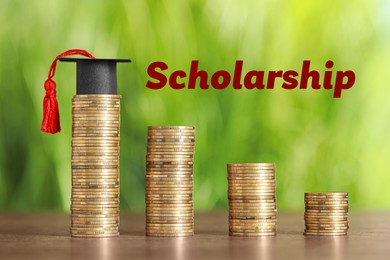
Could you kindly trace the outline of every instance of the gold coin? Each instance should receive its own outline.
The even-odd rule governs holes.
[[[88,199],[90,200],[84,199],[79,199],[73,198],[71,202],[73,207],[81,206],[96,207],[94,206],[102,207],[106,207],[110,206],[114,207],[118,207],[119,201],[119,199],[99,199],[101,200],[93,199]]]
[[[102,169],[98,170],[92,169],[80,169],[78,170],[74,170],[75,173],[84,174],[100,174],[105,175],[118,174],[118,169]]]
[[[146,169],[146,177],[151,176],[162,177],[160,176],[174,177],[176,176],[180,178],[181,177],[192,178],[193,176],[193,169],[188,167],[189,168],[177,168],[179,169],[171,168],[164,169],[162,168],[157,168],[151,169],[153,168]]]
[[[179,232],[181,233],[184,232],[191,232],[193,233],[194,228],[177,228],[167,229],[163,228],[161,229],[155,228],[151,228],[147,227],[145,228],[146,232],[150,233],[169,234],[175,234]]]
[[[248,203],[250,204],[255,203],[253,204],[264,203],[276,203],[276,199],[274,198],[270,198],[272,199],[230,199],[229,202],[231,203],[248,204]]]
[[[109,234],[118,233],[118,227],[114,228],[115,227],[109,228],[85,228],[71,227],[71,234],[83,234],[90,235],[105,234]]]
[[[189,227],[193,228],[193,223],[176,223],[172,224],[158,223],[147,223],[147,227],[152,228],[183,228],[181,227],[185,228]]]
[[[121,95],[111,94],[77,94],[79,95],[74,95],[73,98],[82,99],[104,99],[102,98],[111,99],[118,99],[118,101],[121,97]]]
[[[190,166],[180,167],[173,167],[175,166],[169,167],[159,167],[161,166],[153,167],[155,166],[146,167],[146,174],[150,176],[154,176],[158,177],[160,175],[165,175],[174,177],[176,175],[179,177],[192,177],[193,175],[193,170],[194,172],[193,166],[189,165]]]
[[[86,218],[98,218],[100,219],[119,218],[119,214],[120,210],[117,208],[110,208],[106,209],[98,209],[94,210],[88,209],[78,209],[72,210],[71,208],[71,216],[73,217]]]
[[[156,143],[148,143],[147,146],[147,150],[150,151],[155,149],[164,150],[185,150],[194,151],[194,143],[166,143],[158,142],[160,143],[154,142]]]
[[[114,237],[119,236],[119,232],[117,231],[88,231],[90,232],[82,231],[77,231],[71,230],[71,236],[74,237],[92,238],[97,237]]]
[[[114,107],[120,107],[120,100],[110,99],[89,99],[87,100],[72,100],[72,107],[78,106],[95,107],[101,107],[105,106]]]
[[[115,181],[119,182],[119,173],[117,174],[107,175],[109,174],[98,174],[100,173],[92,174],[86,174],[76,173],[72,172],[72,180],[75,179],[80,182],[84,180],[85,181],[99,181],[97,180],[106,181]]]
[[[192,210],[192,203],[183,203],[177,202],[179,203],[163,203],[165,204],[159,203],[148,203],[147,205],[148,207],[163,208],[191,208]]]
[[[150,199],[157,198],[168,198],[181,199],[183,198],[188,199],[186,198],[192,199],[192,195],[190,194],[175,193],[173,194],[162,194],[150,193],[146,193],[146,198],[152,198]]]
[[[330,217],[318,217],[306,216],[303,218],[307,221],[320,222],[335,222],[348,221],[348,217],[344,216]]]
[[[275,200],[275,194],[271,195],[242,195],[229,194],[228,197],[229,200],[257,200],[261,199],[270,200]]]
[[[305,212],[310,213],[319,213],[323,212],[330,213],[335,212],[333,213],[342,212],[340,211],[348,213],[348,206],[319,206],[315,207],[311,206],[305,206]]]
[[[193,178],[189,177],[182,177],[174,176],[168,175],[170,176],[161,175],[159,175],[163,177],[153,176],[149,176],[147,175],[145,179],[146,179],[146,184],[158,184],[163,185],[165,184],[169,186],[171,182],[172,183],[176,183],[176,185],[193,185]]]
[[[155,181],[192,181],[193,179],[193,171],[185,171],[181,170],[175,171],[176,170],[164,171],[155,171],[157,170],[151,171],[153,172],[147,170],[146,173],[145,178],[146,180]]]
[[[229,223],[236,224],[259,224],[259,223],[263,224],[272,223],[276,223],[276,216],[272,216],[274,217],[270,217],[261,219],[234,219],[230,218],[229,221]]]
[[[326,233],[343,232],[347,232],[348,230],[348,228],[338,228],[340,229],[334,228],[335,229],[329,228],[316,228],[318,229],[312,228],[307,228],[303,231],[308,232]]]
[[[120,102],[114,101],[106,101],[103,100],[99,101],[88,101],[84,102],[82,101],[72,102],[72,110],[91,109],[102,110],[106,110],[110,109],[115,111],[119,111],[120,109]]]
[[[348,207],[348,202],[341,202],[343,203],[337,202],[321,203],[314,203],[308,202],[306,203],[305,201],[305,207],[337,207],[341,206],[342,207]]]
[[[148,127],[148,133],[152,133],[154,132],[158,133],[163,132],[170,132],[177,133],[175,132],[190,133],[195,133],[195,128],[193,127],[176,127],[172,128],[164,127],[157,128],[159,127]]]
[[[308,232],[304,232],[304,235],[309,236],[346,236],[347,234],[347,232],[340,232],[328,233],[324,233]]]
[[[87,201],[91,200],[95,201],[104,200],[115,200],[113,199],[119,200],[119,193],[118,195],[108,196],[96,196],[86,195],[82,196],[78,195],[73,195],[71,196],[72,200],[77,201]]]
[[[264,214],[265,215],[275,215],[276,213],[276,209],[264,209],[260,210],[252,209],[244,209],[236,210],[230,209],[229,211],[229,215],[234,217],[237,216],[255,216]]]
[[[246,196],[244,197],[251,196],[275,196],[275,192],[267,192],[263,191],[255,192],[256,191],[251,192],[247,191],[229,191],[228,196]]]
[[[232,231],[228,233],[230,234],[228,235],[233,236],[241,236],[246,237],[263,236],[274,236],[276,235],[276,231],[274,232],[260,232],[252,233],[238,232],[234,232]]]
[[[171,132],[164,132],[166,133],[158,132],[148,132],[147,139],[183,139],[181,138],[187,139],[191,139],[195,140],[195,136],[194,133],[189,133],[175,132],[177,133]]]
[[[120,105],[119,101],[117,104],[110,104],[104,103],[106,102],[100,103],[96,102],[95,104],[88,104],[84,103],[72,102],[72,110],[75,111],[98,111],[96,112],[105,111],[120,111]]]
[[[227,167],[231,168],[248,167],[262,168],[263,167],[273,167],[276,165],[273,163],[234,163],[230,164],[227,164]]]
[[[149,186],[153,186],[174,187],[180,187],[182,186],[187,187],[191,187],[193,186],[193,182],[192,180],[182,181],[178,180],[170,181],[160,181],[162,180],[156,181],[150,178],[147,178],[146,181],[146,185]]]
[[[158,234],[151,232],[146,232],[146,236],[153,237],[184,237],[193,236],[193,232],[189,232],[183,233],[184,232],[179,233],[165,234],[166,233]]]
[[[148,130],[190,130],[194,131],[195,129],[195,127],[191,126],[148,126]]]
[[[274,212],[242,212],[244,213],[234,212],[235,213],[229,212],[230,219],[231,218],[238,218],[249,219],[259,217],[272,216],[276,216],[276,211]]]
[[[157,191],[153,190],[153,191],[146,190],[146,195],[177,195],[192,195],[193,191],[192,190],[188,191],[168,191],[170,190],[162,191]]]
[[[194,158],[194,153],[192,152],[169,152],[165,151],[157,152],[150,152],[148,151],[147,153],[146,160],[148,160],[148,158]]]
[[[183,136],[179,136],[176,138],[164,138],[166,137],[158,138],[159,137],[153,138],[148,138],[147,140],[149,144],[152,143],[161,143],[159,142],[168,143],[190,143],[194,144],[195,140],[194,138],[187,136],[188,137]]]
[[[171,186],[166,186],[162,185],[158,186],[146,185],[146,189],[149,191],[188,191],[192,192],[193,191],[193,187],[192,185],[182,186],[181,187],[177,186],[175,187]]]
[[[164,132],[171,133],[169,132],[176,133],[191,133],[195,134],[195,129],[185,128],[148,128],[148,133],[166,133]]]
[[[266,177],[265,176],[257,177],[246,176],[243,176],[239,177],[230,177],[228,178],[228,182],[234,181],[239,182],[244,182],[251,181],[255,182],[260,181],[275,181],[275,177],[274,176],[270,176]]]
[[[146,206],[146,208],[155,207],[165,207],[163,206],[171,207],[175,207],[176,204],[180,204],[185,205],[188,207],[192,207],[193,209],[193,201],[189,200],[175,200],[171,199],[173,200],[145,200]]]
[[[160,212],[176,213],[180,212],[183,213],[191,213],[193,210],[193,205],[187,204],[189,205],[181,206],[176,206],[173,204],[168,205],[160,204],[155,204],[151,205],[147,205],[146,208],[145,212],[149,213],[162,213]]]
[[[314,216],[319,217],[323,216],[327,217],[340,216],[348,216],[348,211],[338,212],[331,211],[323,212],[315,212],[307,211],[306,213],[305,211],[305,216]]]
[[[118,208],[118,203],[106,203],[92,204],[94,205],[88,204],[81,204],[77,202],[72,202],[71,207],[72,210],[95,210],[99,211],[106,210],[117,210]]]
[[[158,131],[159,132],[153,131],[148,131],[147,137],[148,139],[161,138],[173,138],[175,139],[180,138],[184,138],[195,139],[195,133],[193,132],[176,132]]]
[[[190,198],[183,199],[183,198],[162,198],[150,198],[150,197],[145,199],[145,203],[148,205],[149,204],[174,204],[178,203],[183,204],[193,205],[193,200]]]
[[[118,160],[118,156],[114,156],[110,155],[106,156],[83,156],[77,155],[79,156],[72,156],[72,160],[77,161],[86,161],[103,160],[108,160],[113,161]]]
[[[147,182],[145,186],[149,191],[158,190],[156,191],[163,190],[167,190],[186,191],[192,191],[193,189],[193,185],[191,184],[186,185],[184,184],[171,185],[161,184],[160,185],[156,184],[151,184]]]
[[[228,187],[228,192],[236,192],[255,193],[274,193],[275,191],[275,186],[265,186],[267,185],[259,186],[250,186],[232,185],[234,186],[230,185]],[[313,207],[315,206],[311,206],[309,207]]]
[[[187,154],[194,155],[194,149],[186,148],[147,148],[147,153],[150,154]]]
[[[89,187],[83,188],[85,187],[79,187],[75,186],[73,187],[72,188],[72,195],[77,196],[99,196],[103,197],[108,196],[118,196],[119,194],[119,186],[118,186],[114,188],[101,188]],[[95,190],[98,189],[98,191]],[[91,190],[91,192],[88,191]]]
[[[174,224],[185,224],[189,225],[190,223],[193,227],[193,219],[189,218],[170,218],[172,219],[166,218],[146,218],[146,224],[167,224],[165,225]]]
[[[161,152],[149,152],[148,150],[147,157],[147,158],[151,157],[152,158],[164,157],[165,156],[166,158],[177,157],[182,158],[180,157],[188,158],[192,158],[194,157],[194,153],[192,152],[169,152],[165,151]]]
[[[235,232],[254,232],[252,233],[259,232],[276,232],[276,225],[265,226],[253,225],[229,225],[229,230]]]
[[[192,223],[194,219],[194,215],[193,212],[189,212],[191,213],[183,215],[178,214],[164,215],[157,216],[153,216],[153,213],[146,214],[145,216],[147,221],[152,222],[160,223],[160,222],[157,221],[163,221],[161,222],[162,224],[165,220],[166,221],[177,223]]]
[[[119,131],[120,129],[120,118],[119,114],[117,115],[112,114],[90,115],[86,115],[74,114],[72,117],[72,132],[75,131],[84,129],[87,130],[92,130],[109,131],[105,129],[108,128],[114,128],[110,130],[112,131]]]
[[[147,165],[165,165],[163,164],[172,165],[177,165],[175,164],[184,165],[193,165],[193,158],[183,158],[185,157],[179,158],[180,157],[170,158],[157,157],[153,158],[149,157],[147,159]]]
[[[116,186],[110,186],[109,188],[105,187],[101,188],[89,187],[72,187],[72,194],[78,194],[76,193],[85,194],[85,193],[92,194],[100,194],[104,195],[113,194],[119,193],[119,187],[118,185]]]
[[[76,221],[80,222],[84,221],[88,222],[89,221],[94,221],[98,222],[100,221],[105,222],[103,221],[112,222],[118,222],[119,220],[119,215],[114,215],[107,217],[98,217],[91,215],[85,215],[75,214],[71,214],[71,221]]]
[[[348,194],[347,192],[305,192],[305,196],[313,196],[317,197],[326,196],[340,196],[344,197],[349,195]]]
[[[146,215],[147,218],[156,217],[193,217],[194,215],[194,213],[190,211],[186,212],[171,212],[167,213],[159,212],[147,212]]]
[[[76,233],[72,233],[71,231],[71,235],[72,237],[85,238],[102,238],[115,237],[119,236],[119,232],[115,233],[111,233],[95,234],[90,234]]]
[[[269,181],[273,179],[276,179],[275,174],[270,172],[268,173],[252,173],[246,172],[248,173],[228,173],[227,180],[233,181],[236,180],[240,181],[245,180],[249,179],[247,178],[253,179],[253,181],[260,181],[264,179],[265,181]]]
[[[150,204],[173,204],[180,203],[184,204],[193,205],[193,201],[192,198],[159,198],[153,197],[155,198],[146,197],[145,199],[145,203]]]
[[[190,221],[189,220],[185,221],[160,221],[146,220],[146,224],[168,224],[166,225],[179,223],[186,224],[190,224]]]
[[[193,167],[193,161],[191,160],[182,160],[176,161],[172,160],[164,161],[155,161],[147,160],[146,164],[147,168],[150,167],[157,167],[155,168],[162,167],[169,168],[176,167],[180,168],[180,167],[184,168]]]
[[[88,152],[72,151],[72,159],[73,157],[76,158],[80,157],[82,158],[99,157],[104,157],[102,158],[108,157],[115,158],[119,158],[119,151],[109,153],[107,152]]]
[[[327,213],[331,214],[336,213],[348,213],[348,209],[331,209],[333,210],[325,209],[317,209],[319,210],[313,209],[306,209],[305,212],[308,213]]]
[[[112,134],[110,133],[72,133],[72,137],[86,137],[84,138],[97,137],[103,138],[110,137],[117,137],[120,135],[117,133]]]
[[[266,205],[261,206],[229,206],[230,211],[234,212],[235,211],[242,211],[240,212],[249,211],[261,211],[274,210],[276,209],[276,205]]]
[[[100,184],[109,185],[119,185],[119,178],[113,178],[109,179],[105,178],[78,178],[73,177],[72,179],[72,183],[76,183],[86,185],[102,185]]]
[[[239,185],[251,185],[255,186],[268,185],[273,185],[273,187],[276,183],[275,179],[266,179],[248,180],[242,180],[228,179],[229,186],[230,185],[234,186]]]
[[[97,225],[101,225],[99,224],[106,225],[114,225],[119,223],[119,217],[115,218],[90,218],[92,217],[86,218],[80,218],[73,216],[72,215],[71,223],[73,223],[77,225],[92,225],[90,226]]]

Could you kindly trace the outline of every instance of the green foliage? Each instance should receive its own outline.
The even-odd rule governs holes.
[[[73,64],[58,64],[56,79],[62,126],[62,133],[54,136],[40,133],[44,92],[43,85],[51,62],[58,53],[71,48],[84,48],[99,57],[133,58],[133,64],[118,66],[118,86],[122,96],[121,119],[121,206],[123,210],[141,211],[144,207],[144,188],[146,132],[147,125],[195,125],[197,130],[194,197],[196,210],[205,210],[227,206],[226,164],[234,162],[275,162],[277,166],[277,199],[279,208],[291,210],[303,209],[303,191],[349,191],[352,209],[390,208],[388,161],[390,153],[390,142],[388,136],[390,109],[389,94],[389,38],[390,8],[386,1],[314,1],[302,0],[282,1],[232,0],[200,1],[196,0],[146,1],[95,1],[3,0],[0,9],[0,54],[2,58],[0,69],[1,90],[0,101],[0,210],[68,210],[70,202],[71,110],[71,99],[75,91],[75,72]],[[335,70],[353,70],[357,76],[356,85],[337,100],[332,98],[332,91],[298,90],[289,91],[278,89],[272,91],[244,90],[172,90],[168,88],[157,91],[146,89],[145,84],[148,79],[146,69],[151,62],[161,60],[169,64],[169,72],[178,69],[188,70],[192,59],[200,59],[200,67],[210,73],[223,68],[232,72],[236,59],[244,59],[244,70],[300,70],[303,59],[311,59],[313,68],[323,72],[325,62],[330,59],[335,62]]]

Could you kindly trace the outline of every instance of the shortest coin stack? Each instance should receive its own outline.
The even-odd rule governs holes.
[[[304,235],[327,236],[347,235],[347,232],[349,228],[348,221],[348,193],[344,192],[323,192],[319,193],[305,193],[305,213],[304,217],[305,221],[305,228]]]
[[[257,236],[276,235],[276,198],[275,194],[276,190],[275,179],[275,167],[273,163],[253,163],[249,164],[227,164],[228,176],[228,188],[229,210],[229,234],[232,236]]]

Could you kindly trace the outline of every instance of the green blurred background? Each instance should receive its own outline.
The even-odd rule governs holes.
[[[59,53],[71,48],[84,48],[98,57],[132,58],[134,63],[118,65],[118,79],[119,91],[122,95],[121,126],[121,209],[125,211],[142,211],[144,207],[145,152],[148,125],[195,125],[197,130],[194,200],[196,210],[207,210],[227,207],[226,164],[234,162],[275,162],[277,166],[277,203],[280,210],[303,210],[303,191],[349,191],[351,209],[390,209],[390,173],[388,169],[390,160],[390,90],[389,86],[390,50],[390,1],[367,0],[327,1],[295,0],[285,1],[232,0],[99,1],[2,0],[0,4],[0,53],[1,57],[0,78],[0,211],[69,211],[71,184],[70,158],[71,154],[71,99],[75,92],[75,65],[58,63],[56,78],[61,117],[62,133],[55,135],[41,133],[42,103],[45,92],[43,87],[51,62]],[[171,70],[182,69],[189,72],[190,61],[200,59],[200,68],[211,72],[222,69],[233,71],[236,59],[244,59],[244,70],[300,70],[304,59],[311,59],[313,68],[323,72],[325,62],[330,59],[335,62],[334,70],[352,70],[357,74],[354,88],[343,92],[341,99],[332,99],[333,92],[324,90],[297,90],[289,91],[278,88],[272,91],[242,90],[172,90],[168,87],[157,92],[144,87],[148,77],[145,71],[150,63],[160,60],[166,62]]]

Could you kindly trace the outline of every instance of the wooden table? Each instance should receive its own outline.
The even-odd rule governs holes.
[[[54,214],[16,214],[4,213],[0,214],[0,259],[48,259],[52,260],[69,259],[100,259],[104,260],[125,259],[129,260],[140,259],[167,259],[171,260],[182,259],[238,259],[242,260],[253,259],[338,259],[370,259],[390,259],[390,213],[360,213],[350,214],[350,231],[348,237],[306,237],[302,235],[303,227],[303,213],[279,213],[278,218],[278,235],[274,237],[244,238],[238,237],[228,237],[227,232],[227,212],[214,212],[196,214],[195,223],[196,236],[184,238],[153,238],[144,236],[144,215],[121,214],[121,235],[116,238],[90,239],[71,238],[69,234],[70,217],[66,215]]]

